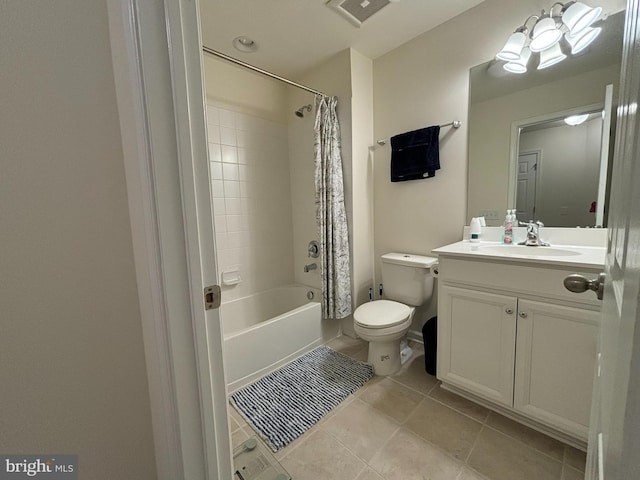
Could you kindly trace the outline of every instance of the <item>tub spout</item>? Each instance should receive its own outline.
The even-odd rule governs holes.
[[[315,270],[317,269],[317,265],[316,263],[312,263],[304,266],[304,272],[307,273],[313,270]]]

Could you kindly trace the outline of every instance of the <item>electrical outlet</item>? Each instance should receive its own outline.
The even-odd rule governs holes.
[[[480,217],[484,216],[486,221],[487,220],[494,220],[498,219],[498,214],[496,210],[486,210],[478,212]]]

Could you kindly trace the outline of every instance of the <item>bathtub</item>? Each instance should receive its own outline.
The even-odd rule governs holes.
[[[229,391],[234,391],[290,361],[323,343],[321,306],[318,302],[320,291],[300,284],[276,288],[232,301],[222,303],[221,312],[224,340],[224,351],[225,369]],[[309,301],[306,294],[313,291],[314,299]]]

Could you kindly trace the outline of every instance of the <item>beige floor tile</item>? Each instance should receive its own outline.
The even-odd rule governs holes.
[[[442,448],[462,461],[466,459],[482,427],[481,423],[466,416],[429,398],[425,398],[407,419],[404,426],[423,438]]]
[[[508,435],[513,437],[538,450],[560,461],[563,460],[565,445],[559,441],[501,415],[492,411],[487,421],[488,425]]]
[[[386,480],[428,479],[433,480],[455,480],[463,464],[443,453],[440,449],[418,437],[404,428],[400,428],[378,454],[368,464]]]
[[[582,451],[572,447],[566,445],[565,450],[564,463],[580,471],[584,472],[586,465],[586,453]]]
[[[245,420],[235,408],[231,405],[230,404],[228,408],[229,414],[229,415],[240,427],[241,428],[248,424]]]
[[[243,442],[252,436],[256,436],[252,431],[248,431],[244,429],[239,429],[232,433],[231,437],[232,441],[232,448],[236,448],[238,446]]]
[[[234,416],[230,415],[228,416],[229,422],[229,424],[231,432],[235,432],[237,430],[241,429],[245,424],[246,426],[246,422],[243,422],[243,425],[240,425],[237,420],[235,420]]]
[[[370,467],[367,466],[360,474],[356,479],[357,480],[386,480],[381,476],[374,470]]]
[[[350,353],[349,356],[354,359],[360,361],[364,363],[368,363],[368,346],[369,345],[365,346],[361,349],[353,353]]]
[[[426,394],[432,389],[437,382],[436,378],[426,373],[423,354],[415,355],[404,365],[399,373],[390,377],[395,380],[421,393]]]
[[[487,477],[484,476],[480,474],[465,466],[462,470],[459,476],[456,480],[487,480]]]
[[[486,408],[451,392],[442,388],[438,385],[429,393],[429,397],[439,401],[456,410],[471,417],[480,422],[484,423],[489,415],[490,411]]]
[[[389,378],[383,378],[381,380],[365,390],[358,398],[398,421],[403,422],[417,406],[424,397],[423,395]]]
[[[353,355],[358,353],[368,346],[367,342],[361,339],[355,339],[345,335],[343,335],[333,339],[326,343],[326,347],[327,346],[339,352],[349,356]]]
[[[368,462],[373,456],[389,439],[398,428],[399,424],[361,400],[356,399],[322,425],[322,428],[336,438],[361,459]]]
[[[331,435],[319,429],[303,441],[282,459],[281,463],[294,480],[353,480],[365,468],[365,463],[350,452]]]
[[[482,430],[467,462],[469,466],[493,480],[560,480],[562,473],[562,463],[506,435],[485,426]]]
[[[585,478],[585,473],[581,471],[572,468],[565,464],[563,467],[563,473],[562,480],[584,480]]]

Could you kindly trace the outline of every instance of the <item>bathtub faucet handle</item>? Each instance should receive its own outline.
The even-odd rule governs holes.
[[[304,272],[307,273],[313,270],[315,270],[317,269],[317,265],[316,263],[312,263],[304,266]]]

